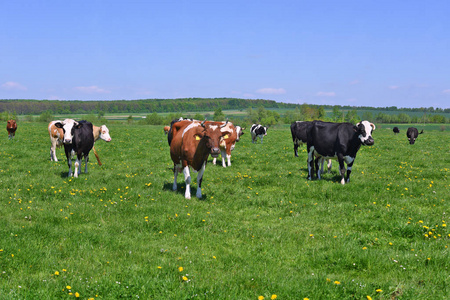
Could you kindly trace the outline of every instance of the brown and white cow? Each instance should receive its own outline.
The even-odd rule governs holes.
[[[63,145],[63,141],[64,133],[62,128],[55,127],[55,123],[60,123],[63,121],[57,120],[55,121],[51,121],[48,125],[48,130],[51,142],[51,147],[50,151],[51,161],[58,161],[57,157],[56,156],[56,148],[62,147],[60,146]]]
[[[111,140],[110,133],[109,135],[109,130],[106,125],[101,125],[100,127],[96,126],[93,126],[94,143],[99,139],[101,139],[107,142],[110,142]],[[102,164],[100,160],[97,152],[94,145],[94,147],[92,149],[97,160],[99,165],[101,166]]]
[[[15,120],[13,119],[11,119],[7,121],[7,126],[6,128],[8,132],[8,135],[9,139],[13,139],[15,135],[15,133],[17,129],[17,124]]]
[[[220,146],[222,161],[222,167],[226,167],[225,157],[227,159],[228,165],[229,166],[231,166],[231,151],[234,150],[236,142],[240,141],[240,136],[244,134],[243,129],[239,126],[235,126],[230,122],[228,122],[225,127],[221,128],[221,131],[226,132],[224,131],[231,132],[231,134],[230,135],[226,135],[223,137],[223,141],[221,142]],[[213,164],[215,165],[217,159],[213,157]],[[221,122],[221,125],[225,124],[225,122]]]
[[[218,125],[213,122],[204,122],[183,120],[173,124],[171,130],[173,137],[170,143],[170,152],[171,158],[174,164],[174,176],[173,191],[177,190],[177,174],[182,171],[184,175],[186,185],[185,198],[190,200],[191,196],[190,187],[191,181],[190,168],[197,172],[197,190],[196,194],[197,198],[202,198],[201,186],[206,165],[209,154],[215,159],[220,152],[220,144],[226,135],[230,135],[231,132],[221,130],[227,124]]]

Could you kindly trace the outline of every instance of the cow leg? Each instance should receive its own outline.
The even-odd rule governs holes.
[[[197,188],[196,197],[200,199],[202,198],[202,194],[201,187],[203,178],[204,170],[205,172],[206,162],[204,162],[201,168],[198,172],[197,179]]]
[[[85,159],[85,173],[88,173],[88,169],[89,155],[86,155],[84,161]]]
[[[338,155],[339,169],[341,177],[341,184],[345,185],[345,178],[344,180],[345,174],[345,173],[344,158],[343,159],[342,155]]]
[[[315,167],[316,167],[317,173],[317,177],[320,181],[321,177],[321,176],[323,172],[324,158],[322,157],[320,157],[316,159]],[[320,164],[320,169],[319,167]]]
[[[234,146],[234,145],[229,148],[231,149],[226,149],[225,155],[226,154],[227,161],[229,168],[231,165],[231,151],[233,150]]]
[[[72,160],[70,154],[68,157],[67,155],[68,164],[69,168],[68,177],[71,177],[73,175],[72,170]]]
[[[213,158],[212,164],[213,163],[215,166],[216,164],[216,162],[217,158]]]
[[[332,161],[333,160],[329,159],[327,164],[328,172],[329,174],[331,171],[332,165]]]
[[[80,158],[77,156],[75,163],[74,177],[77,178],[80,172],[80,169],[79,169],[81,162]]]
[[[225,169],[226,167],[226,162],[225,160],[227,156],[226,154],[226,150],[225,152],[222,148],[221,151],[222,165]]]
[[[347,165],[347,180],[345,181],[350,182],[350,176],[352,169],[353,162],[352,162],[348,164]]]
[[[174,167],[174,181],[172,190],[175,191],[177,190],[177,178],[179,170],[179,169],[175,164]]]
[[[308,179],[311,180],[312,180],[312,174],[314,171],[314,166],[313,168],[314,162],[314,158],[313,154],[314,150],[314,147],[311,147],[308,152],[307,164],[308,170]]]
[[[191,194],[190,190],[191,178],[190,173],[189,166],[185,166],[187,167],[184,167],[183,172],[184,174],[186,187],[185,196],[186,199],[191,199]]]
[[[261,145],[263,142],[263,136],[261,136]]]
[[[294,142],[294,151],[295,157],[298,157],[298,147],[299,147],[298,143]]]
[[[231,166],[231,153],[229,156],[227,153],[226,157],[227,157],[228,166]]]

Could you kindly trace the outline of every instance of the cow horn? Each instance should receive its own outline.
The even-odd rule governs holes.
[[[220,128],[222,128],[226,126],[228,122],[228,118],[225,123],[226,124],[221,125]]]
[[[205,123],[207,119],[205,117],[205,120],[201,122],[201,126],[204,127],[205,127],[204,124]]]

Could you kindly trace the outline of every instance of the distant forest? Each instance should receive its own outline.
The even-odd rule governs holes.
[[[262,122],[266,124],[284,123],[288,124],[297,120],[309,121],[318,119],[328,121],[341,122],[345,121],[355,123],[362,119],[375,121],[381,123],[450,123],[450,109],[445,109],[429,107],[415,108],[399,108],[395,106],[385,107],[363,107],[332,105],[295,104],[277,102],[272,100],[252,100],[233,98],[181,98],[179,99],[156,99],[134,100],[92,101],[32,100],[0,100],[0,121],[20,115],[27,116],[27,119],[32,120],[34,116],[39,115],[38,120],[43,121],[51,120],[54,115],[87,114],[91,116],[96,115],[100,118],[108,114],[129,114],[129,120],[132,120],[132,114],[147,114],[146,123],[151,124],[163,124],[169,122],[177,114],[182,116],[186,113],[193,113],[199,118],[203,118],[202,113],[209,112],[214,112],[214,120],[226,118],[222,111],[244,111],[247,116],[241,117],[249,122]],[[171,114],[163,118],[157,114]]]
[[[272,100],[253,100],[233,98],[180,98],[178,99],[155,99],[133,100],[91,101],[67,100],[69,101],[55,100],[30,100],[16,99],[0,100],[0,112],[14,112],[19,115],[37,115],[48,111],[54,114],[93,113],[93,114],[104,113],[147,113],[194,112],[214,111],[218,108],[225,110],[244,110],[248,108],[257,108],[262,107],[268,109],[290,109],[301,108],[302,104],[293,104],[277,102]],[[361,107],[333,105],[317,105],[307,104],[308,106],[317,109],[322,106],[325,110],[331,110],[336,107],[341,110],[374,110],[378,111],[403,112],[440,113],[450,113],[450,109],[445,109],[429,107],[415,108],[397,108],[396,106],[384,107]]]

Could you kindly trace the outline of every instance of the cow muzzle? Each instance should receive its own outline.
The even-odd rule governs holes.
[[[370,146],[374,145],[374,139],[371,137],[370,137],[364,141],[364,143],[365,145]]]
[[[64,144],[72,144],[72,139],[64,139]]]
[[[211,148],[211,155],[213,158],[217,158],[219,156],[220,150],[219,148]]]

